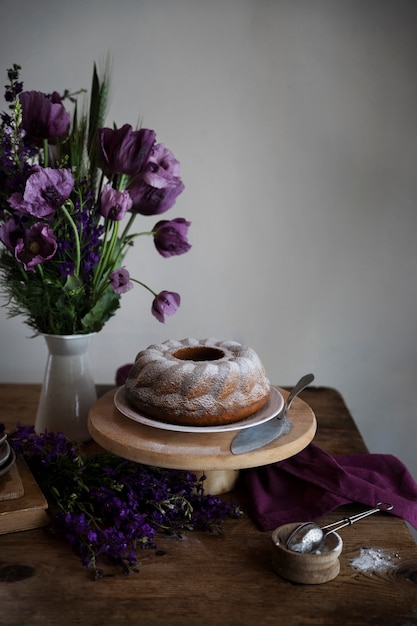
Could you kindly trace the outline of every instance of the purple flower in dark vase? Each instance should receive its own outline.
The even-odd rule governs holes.
[[[172,316],[177,310],[179,308],[181,299],[178,293],[166,291],[161,291],[155,298],[152,304],[152,313],[156,319],[162,323],[166,322],[165,321],[165,315]]]
[[[24,193],[16,192],[9,197],[9,203],[11,207],[20,213],[29,215],[39,218],[51,218],[55,213],[66,201],[69,197],[74,186],[74,180],[71,171],[67,169],[42,168],[36,165],[26,182]]]
[[[125,174],[131,176],[136,175],[148,161],[156,135],[154,131],[147,129],[133,130],[131,125],[127,124],[118,129],[103,128],[99,130],[99,137],[103,168],[107,176],[114,174]]]
[[[35,271],[35,265],[50,260],[54,256],[58,246],[54,234],[47,224],[43,222],[37,222],[29,228],[21,229],[19,234],[12,227],[4,239],[4,232],[0,233],[0,237],[5,244],[10,247],[7,242],[7,237],[10,244],[14,245],[14,254],[16,259],[22,263],[26,271]],[[11,220],[5,224],[3,228],[7,227]]]
[[[132,200],[128,191],[116,191],[111,185],[107,184],[103,188],[100,199],[100,212],[103,217],[114,221],[118,221],[122,220],[127,212],[132,206]]]
[[[156,248],[161,255],[166,258],[172,256],[184,254],[190,250],[191,246],[188,242],[187,237],[188,229],[191,223],[182,218],[176,218],[172,220],[163,220],[157,223],[153,229],[154,233],[154,243]]]
[[[130,280],[130,276],[128,270],[124,267],[115,270],[108,276],[111,283],[112,288],[115,293],[120,294],[126,293],[128,291],[133,288],[133,284]]]
[[[51,101],[44,93],[37,91],[27,91],[20,94],[19,98],[22,108],[22,125],[29,137],[38,140],[53,140],[63,136],[67,133],[71,119],[70,115],[61,103]]]
[[[153,149],[148,162],[142,172],[134,178],[128,189],[133,201],[133,211],[145,215],[154,215],[163,213],[170,209],[175,203],[177,197],[183,191],[185,187],[180,178],[180,165],[178,160],[174,157],[173,153],[162,144],[157,144]]]

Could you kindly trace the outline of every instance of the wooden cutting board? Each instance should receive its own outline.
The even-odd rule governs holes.
[[[0,535],[44,526],[48,524],[49,520],[46,511],[48,505],[46,500],[37,483],[24,460],[18,456],[16,463],[10,471],[0,478],[0,491],[2,498],[0,501]]]
[[[22,497],[24,494],[24,488],[17,465],[15,462],[12,467],[7,473],[0,477],[0,502],[8,500],[13,500]]]

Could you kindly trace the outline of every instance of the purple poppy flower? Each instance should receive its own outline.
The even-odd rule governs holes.
[[[70,124],[70,115],[60,102],[52,102],[44,93],[36,91],[28,91],[20,94],[19,98],[22,108],[22,125],[24,129],[30,137],[37,140],[42,139],[53,140],[66,134]]]
[[[191,246],[188,242],[187,237],[188,228],[192,224],[183,218],[176,218],[172,220],[163,220],[157,223],[154,227],[154,243],[156,248],[161,255],[166,258],[171,256],[184,254],[190,250]]]
[[[155,298],[152,304],[152,313],[157,320],[163,323],[165,322],[165,315],[170,316],[174,314],[179,307],[181,299],[178,293],[166,291],[161,291]]]
[[[9,203],[11,207],[20,213],[31,215],[38,218],[51,218],[69,197],[74,186],[74,180],[71,171],[67,169],[42,168],[36,165],[26,182],[25,190],[23,194],[19,192],[13,193],[9,199]]]
[[[103,128],[99,130],[99,138],[102,155],[102,164],[106,175],[110,176],[113,174],[125,174],[131,176],[136,175],[148,161],[156,136],[154,131],[146,129],[141,129],[134,132],[129,124],[126,124],[119,129]]]
[[[0,226],[0,239],[3,243],[10,251],[14,252],[18,241],[24,237],[25,229],[15,221],[16,220],[12,218]]]
[[[42,222],[37,222],[28,229],[23,230],[23,236],[18,238],[14,250],[15,258],[22,263],[26,271],[34,271],[35,265],[42,263],[50,259],[54,256],[57,249],[57,243],[54,233],[48,225]]]
[[[122,220],[126,213],[132,206],[132,200],[128,191],[116,191],[111,185],[107,184],[103,188],[100,200],[100,212],[103,217],[114,221],[118,221]]]
[[[113,291],[118,294],[122,294],[128,291],[133,288],[133,284],[130,280],[130,276],[128,271],[124,266],[112,272],[109,277]]]
[[[133,211],[145,215],[154,215],[164,213],[174,205],[177,197],[185,188],[180,178],[180,166],[179,161],[175,159],[174,155],[162,144],[158,144],[153,148],[152,153],[147,164],[142,172],[134,179],[129,187],[129,191],[133,201]]]

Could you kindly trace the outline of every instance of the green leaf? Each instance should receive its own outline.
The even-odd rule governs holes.
[[[64,290],[70,294],[68,295],[76,295],[81,294],[84,290],[84,286],[83,281],[78,277],[68,275],[64,286]]]
[[[87,121],[85,115],[78,119],[78,105],[76,102],[74,109],[73,122],[73,126],[71,134],[68,140],[68,147],[71,166],[82,175],[86,167],[84,162],[85,156],[85,146],[87,127]]]
[[[97,72],[96,64],[94,64],[91,89],[90,104],[88,123],[87,150],[90,162],[90,175],[94,183],[95,182],[97,166],[98,150],[98,129],[104,126],[107,107],[110,78],[110,72],[109,61],[107,61],[102,79]]]
[[[102,297],[100,298],[92,308],[81,320],[82,328],[87,332],[99,332],[108,319],[115,314],[116,310],[120,307],[120,295],[113,292],[111,288],[106,290]]]

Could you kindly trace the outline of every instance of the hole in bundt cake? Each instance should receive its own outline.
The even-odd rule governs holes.
[[[213,361],[218,360],[225,356],[222,350],[210,347],[204,346],[190,346],[188,347],[181,348],[172,354],[175,358],[182,360],[195,361]]]

